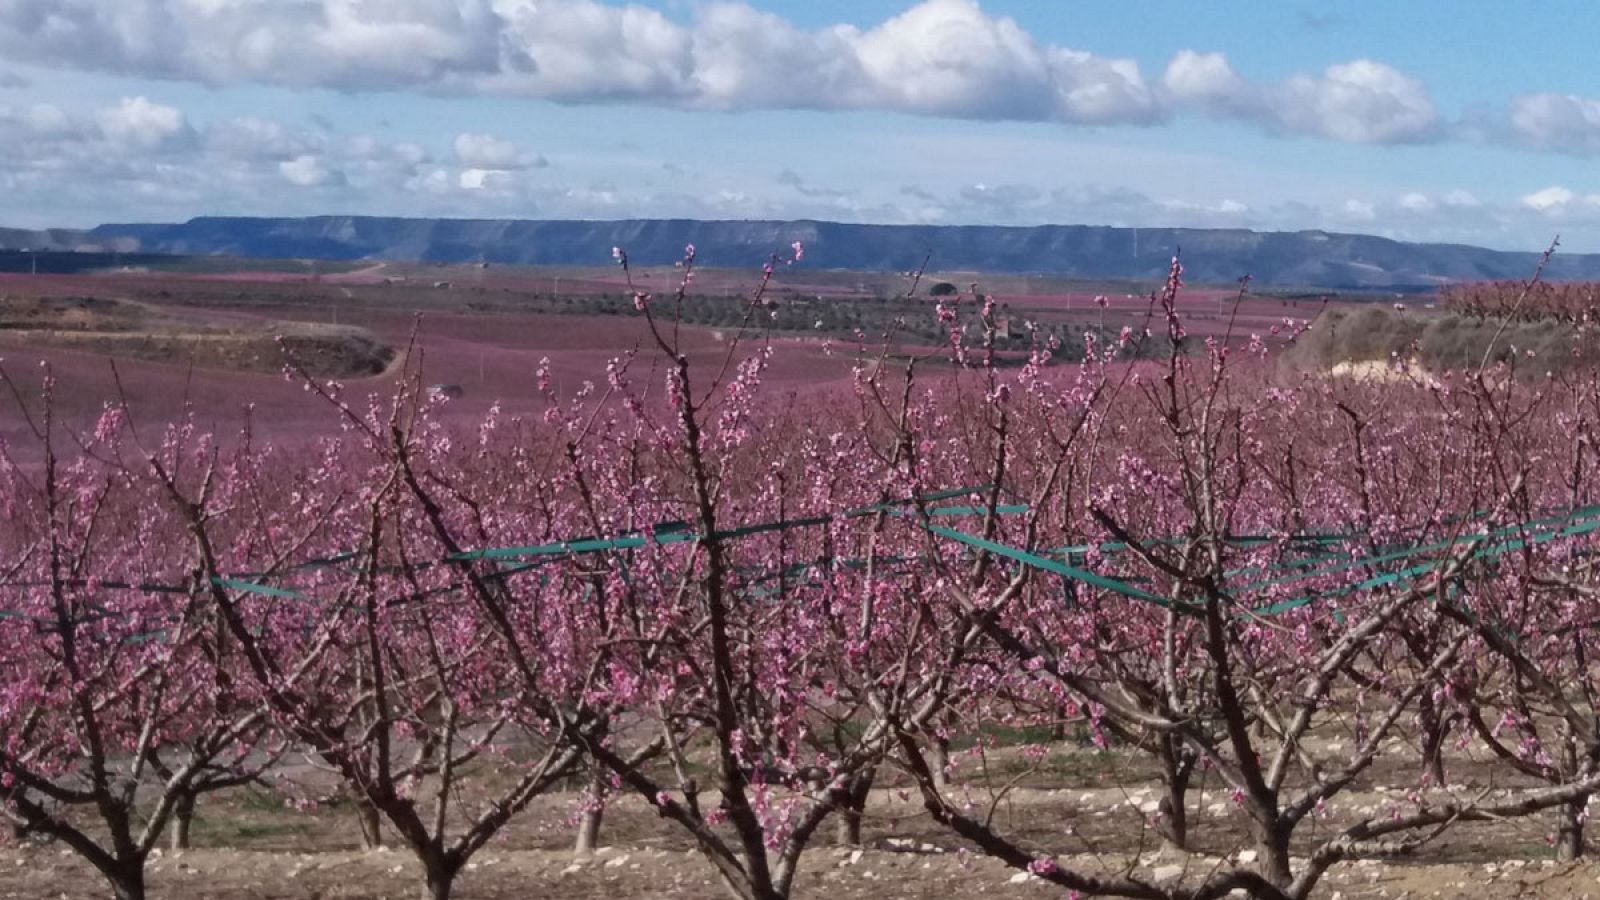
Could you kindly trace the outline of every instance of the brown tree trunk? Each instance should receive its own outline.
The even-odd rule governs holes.
[[[930,742],[928,760],[934,784],[938,788],[943,789],[949,786],[948,766],[949,762],[949,741],[942,737],[934,737]]]
[[[421,896],[423,900],[450,900],[453,888],[453,881],[456,873],[452,871],[446,871],[441,869],[436,871],[430,867],[426,874]]]
[[[375,849],[383,846],[383,840],[381,826],[381,818],[379,810],[364,797],[357,795],[355,799],[355,807],[361,834],[363,847],[367,849]]]
[[[1587,802],[1587,798],[1580,798],[1558,808],[1559,822],[1556,847],[1558,858],[1564,860],[1575,860],[1584,856],[1585,846],[1583,815]]]
[[[146,891],[144,866],[142,860],[136,863],[121,863],[112,871],[103,872],[110,882],[115,900],[145,900]]]
[[[196,798],[192,793],[180,794],[175,803],[171,819],[170,850],[179,851],[191,849],[191,828],[195,812]]]
[[[1159,802],[1156,829],[1166,846],[1173,850],[1187,851],[1187,819],[1186,796],[1193,769],[1193,761],[1184,756],[1181,748],[1174,746],[1176,739],[1168,738],[1163,740],[1160,758],[1162,766],[1162,778],[1164,793]]]
[[[1447,737],[1447,724],[1441,720],[1437,709],[1430,694],[1425,691],[1420,698],[1419,709],[1419,723],[1423,742],[1422,749],[1424,765],[1429,778],[1435,786],[1442,786],[1445,781],[1443,746]]]
[[[1255,825],[1258,856],[1258,871],[1261,876],[1280,890],[1287,890],[1293,879],[1289,849],[1289,830],[1279,827],[1275,821],[1268,825],[1257,821]]]
[[[836,840],[838,844],[846,846],[859,846],[862,842],[862,824],[865,806],[867,802],[875,776],[875,769],[869,769],[858,774],[851,782],[848,789],[849,795],[836,813]]]
[[[189,826],[194,825],[195,815],[195,794],[179,794],[178,801],[173,806],[173,818],[171,840],[171,847],[175,850],[189,850]]]
[[[581,860],[586,860],[592,857],[598,846],[598,839],[605,808],[607,786],[604,770],[596,763],[591,776],[589,788],[592,794],[593,806],[584,812],[578,825],[574,848],[574,858]]]

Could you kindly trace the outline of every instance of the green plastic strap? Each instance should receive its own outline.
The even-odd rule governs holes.
[[[1427,574],[1443,565],[1444,560],[1434,560],[1323,592],[1280,602],[1254,611],[1254,615],[1273,615],[1317,602],[1371,589],[1409,584],[1416,576]],[[1562,538],[1578,536],[1600,530],[1600,518],[1591,517],[1587,520],[1553,531],[1547,529],[1529,537],[1521,537],[1480,548],[1471,555],[1471,559],[1492,559],[1531,545],[1538,545]],[[1490,534],[1501,534],[1523,528],[1519,525],[1497,529]],[[1437,548],[1446,548],[1466,542],[1460,540],[1433,545]],[[1590,508],[1599,514],[1600,508]],[[1487,536],[1471,539],[1484,540]]]
[[[576,554],[637,549],[651,543],[666,545],[700,541],[701,535],[676,521],[669,530],[657,525],[649,537],[640,532],[612,538],[593,538],[518,547],[495,548],[463,552],[446,557],[446,561],[455,562],[521,558],[531,556]],[[881,512],[892,512],[897,508],[918,502],[913,498],[849,510],[838,515],[823,515],[757,524],[716,532],[713,539],[726,540],[779,531],[822,526],[841,519],[859,518]],[[919,498],[924,503],[971,495],[987,489],[981,486],[939,492]],[[986,508],[955,506],[929,510],[928,515],[943,517],[981,514]],[[1007,514],[1026,512],[1029,508],[1020,504],[996,507],[996,513]]]
[[[1359,539],[1360,535],[1349,533],[1307,533],[1280,536],[1256,535],[1228,536],[1223,542],[1231,546],[1258,546],[1278,543],[1319,545],[1337,544]],[[1065,555],[1085,555],[1092,552],[1112,553],[1128,549],[1128,543],[1120,541],[1109,541],[1095,544],[1072,545],[1053,549],[1047,552]],[[1187,538],[1156,538],[1143,542],[1149,545],[1172,545],[1181,543]]]
[[[931,517],[966,516],[988,514],[989,507],[957,506],[959,507],[944,507],[927,510],[927,514]],[[1001,515],[1025,514],[1031,508],[1024,504],[1007,504],[993,507],[995,513]]]
[[[229,578],[213,578],[212,583],[220,587],[230,590],[278,598],[289,599],[311,602],[312,598],[294,591],[253,582]]]
[[[1490,540],[1531,529],[1538,530],[1558,522],[1587,521],[1590,526],[1581,531],[1566,530],[1554,534],[1545,540],[1564,535],[1569,536],[1584,533],[1600,525],[1600,507],[1588,507],[1577,510],[1565,517],[1553,517],[1498,528],[1483,536],[1464,536],[1444,541],[1412,546],[1405,549],[1372,556],[1353,559],[1310,571],[1284,577],[1255,582],[1232,589],[1233,593],[1244,593],[1317,578],[1354,568],[1404,560],[1431,553],[1436,553],[1479,540]]]
[[[924,528],[933,534],[951,539],[970,546],[1003,556],[1032,567],[1130,597],[1166,607],[1171,605],[1166,598],[1135,588],[1123,581],[1078,568],[1032,553],[949,528],[930,524],[922,524]]]

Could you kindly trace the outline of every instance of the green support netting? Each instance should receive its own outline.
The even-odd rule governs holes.
[[[701,535],[683,521],[660,522],[648,530],[610,538],[590,537],[530,546],[480,549],[447,555],[439,560],[419,562],[412,567],[417,571],[461,563],[535,559],[478,576],[489,581],[504,580],[566,556],[639,549],[650,544],[667,545],[702,541]],[[909,508],[988,492],[992,484],[943,490],[915,497],[847,510],[841,513],[754,524],[716,532],[713,539],[730,540],[762,534],[827,525],[837,521],[861,518],[880,513],[896,513]],[[232,574],[212,578],[212,583],[229,591],[303,602],[317,602],[303,593],[266,583],[287,573],[339,566],[361,560],[362,551],[346,551],[289,566],[279,574],[261,572]],[[73,579],[64,583],[78,589],[92,584],[101,589],[133,591],[143,593],[188,593],[188,587],[154,583],[110,580]],[[985,514],[989,507],[947,506],[924,509],[927,516],[939,518]],[[402,603],[459,589],[460,583],[421,592],[415,596],[400,598]],[[1027,506],[1011,504],[994,507],[994,513],[1003,515],[1027,512]],[[15,582],[0,588],[48,588],[49,582]],[[16,611],[0,610],[0,617],[32,618]]]
[[[1357,579],[1237,613],[1241,616],[1273,616],[1366,591],[1407,587],[1435,572],[1470,545],[1468,559],[1488,561],[1525,548],[1600,531],[1600,505],[1555,512],[1546,511],[1530,520],[1448,539],[1392,544],[1375,553],[1363,552],[1371,537],[1358,529],[1300,533],[1230,535],[1221,542],[1238,551],[1281,546],[1291,557],[1224,571],[1222,591],[1233,598],[1361,572]],[[936,537],[1061,578],[1072,598],[1072,585],[1082,585],[1170,609],[1175,601],[1139,586],[1150,580],[1131,574],[1107,574],[1088,567],[1091,555],[1119,561],[1136,548],[1120,541],[1031,550],[965,532],[936,520],[1025,514],[1030,508],[1020,504],[931,506],[944,501],[987,494],[993,485],[953,489],[827,514],[745,525],[715,532],[709,539],[723,541],[815,527],[884,513],[914,523]],[[708,540],[688,522],[672,521],[611,537],[592,536],[525,546],[474,549],[415,564],[414,570],[492,562],[497,567],[476,576],[490,582],[503,581],[572,556],[602,553],[629,553],[651,545],[691,544]],[[214,578],[213,584],[230,591],[306,603],[320,602],[298,591],[271,582],[298,571],[347,566],[366,557],[365,551],[351,550],[298,563],[277,573],[240,573]],[[797,586],[818,584],[812,573],[830,565],[864,568],[867,560],[824,558],[765,572],[741,572],[741,593],[756,599],[779,595],[789,578],[802,579]],[[187,593],[190,587],[131,581],[93,581],[79,578],[71,585],[155,593]],[[1490,513],[1484,510],[1400,530],[1403,534],[1482,521]],[[888,576],[908,574],[922,557],[880,557]],[[411,602],[461,589],[462,581],[399,598],[396,602]],[[1153,548],[1181,546],[1188,538],[1159,536],[1140,543]],[[48,588],[48,583],[15,583],[1,587]],[[17,611],[0,610],[0,618],[29,617]],[[1200,607],[1179,601],[1178,610],[1193,613]]]
[[[1314,568],[1287,576],[1237,585],[1224,584],[1224,593],[1238,595],[1311,580],[1354,569],[1380,569],[1389,564],[1431,555],[1438,557],[1323,591],[1308,593],[1244,612],[1240,616],[1272,616],[1368,590],[1407,587],[1444,566],[1454,556],[1449,551],[1481,544],[1467,556],[1472,560],[1491,560],[1523,548],[1600,531],[1600,506],[1589,506],[1493,529],[1486,533],[1421,544],[1363,557],[1337,552],[1269,567],[1255,567],[1225,573],[1225,577],[1302,567],[1309,562]],[[1117,578],[1070,566],[1040,554],[1022,550],[942,526],[922,524],[931,533],[1014,560],[1041,571],[1166,608],[1173,606],[1171,600],[1133,586],[1131,577]],[[1325,546],[1360,538],[1353,532],[1303,535],[1230,537],[1224,540],[1231,546],[1260,546],[1278,543]],[[1115,555],[1130,549],[1126,542],[1109,542],[1102,544],[1060,548],[1045,553],[1085,556],[1092,550]],[[1177,537],[1151,540],[1149,546],[1170,546],[1183,541]],[[1180,610],[1194,612],[1200,607],[1180,603]],[[1468,521],[1483,518],[1481,513],[1457,520]],[[1318,563],[1331,561],[1331,565],[1315,567]]]

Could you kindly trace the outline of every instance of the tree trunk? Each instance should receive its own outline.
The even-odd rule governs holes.
[[[450,900],[450,893],[456,881],[456,874],[451,871],[428,871],[427,878],[422,881],[422,900]]]
[[[934,737],[930,742],[928,757],[929,764],[935,787],[942,789],[949,786],[948,768],[949,762],[949,741],[942,737]]]
[[[1262,877],[1281,890],[1287,890],[1293,879],[1289,849],[1289,830],[1280,827],[1274,822],[1270,825],[1257,822],[1255,825],[1258,855],[1258,871]]]
[[[855,776],[850,783],[846,800],[836,812],[836,840],[838,844],[846,846],[859,846],[862,841],[862,823],[864,811],[875,776],[875,769],[868,769]]]
[[[1588,798],[1579,798],[1558,808],[1559,824],[1557,839],[1557,855],[1560,860],[1576,860],[1583,856],[1585,848],[1583,817]]]
[[[574,858],[581,860],[586,860],[592,857],[597,848],[599,834],[605,809],[606,795],[606,782],[604,770],[597,763],[593,769],[589,787],[591,792],[593,805],[583,813],[578,826],[574,848]]]
[[[1186,796],[1193,769],[1192,763],[1181,755],[1179,748],[1173,747],[1173,739],[1164,739],[1161,753],[1162,777],[1164,793],[1159,802],[1156,829],[1166,846],[1174,850],[1187,851],[1187,819]]]
[[[452,894],[454,878],[459,874],[459,868],[451,866],[437,860],[423,860],[425,877],[422,893],[422,900],[449,900]]]
[[[120,863],[115,870],[104,873],[110,882],[115,900],[145,900],[146,893],[144,865],[142,860],[136,863]]]
[[[357,795],[355,799],[355,807],[362,839],[363,849],[375,849],[383,846],[383,840],[381,828],[381,819],[379,810],[364,797]]]
[[[174,851],[183,851],[191,848],[191,828],[195,812],[196,798],[193,793],[184,793],[179,796],[174,806],[171,822],[170,849]]]
[[[1430,694],[1425,691],[1420,698],[1419,709],[1419,724],[1423,742],[1422,749],[1424,766],[1429,778],[1435,786],[1442,786],[1445,781],[1443,746],[1447,737],[1447,723],[1441,721],[1438,711]]]

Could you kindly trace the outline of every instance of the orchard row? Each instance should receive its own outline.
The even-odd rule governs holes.
[[[934,314],[949,342],[920,356],[862,340],[851,385],[783,396],[762,385],[769,356],[758,293],[720,366],[694,367],[678,350],[673,297],[636,296],[658,346],[615,362],[574,396],[533,375],[549,411],[537,422],[490,415],[474,430],[448,428],[415,370],[387,397],[306,379],[307,397],[344,421],[345,439],[298,448],[133,421],[115,397],[92,429],[52,420],[50,396],[17,398],[41,451],[0,472],[0,798],[19,835],[56,839],[100,871],[118,898],[142,898],[148,856],[214,792],[265,779],[304,802],[287,772],[311,759],[421,863],[424,897],[446,898],[471,858],[536,799],[584,776],[589,841],[607,795],[634,794],[687,836],[733,896],[784,899],[824,826],[857,827],[875,781],[892,772],[952,840],[1072,892],[1155,898],[1308,897],[1334,865],[1405,854],[1451,830],[1540,815],[1568,856],[1583,853],[1587,802],[1600,787],[1600,720],[1593,659],[1600,603],[1595,554],[1597,375],[1519,383],[1496,369],[1352,383],[1279,373],[1273,354],[1305,326],[1198,342],[1185,335],[1177,265],[1143,328],[1064,349],[1041,337],[1022,360],[999,353],[995,310],[981,298],[947,298]],[[1150,832],[1175,851],[1220,844],[1196,815],[1195,782],[1222,783],[1249,852],[1175,880],[1141,868],[1087,871],[974,808],[951,751],[1004,728],[1056,730],[1147,757],[1157,802],[1140,812]],[[1339,808],[1381,763],[1412,773],[1406,797],[1378,813]],[[1492,791],[1451,781],[1468,764],[1496,772]]]

